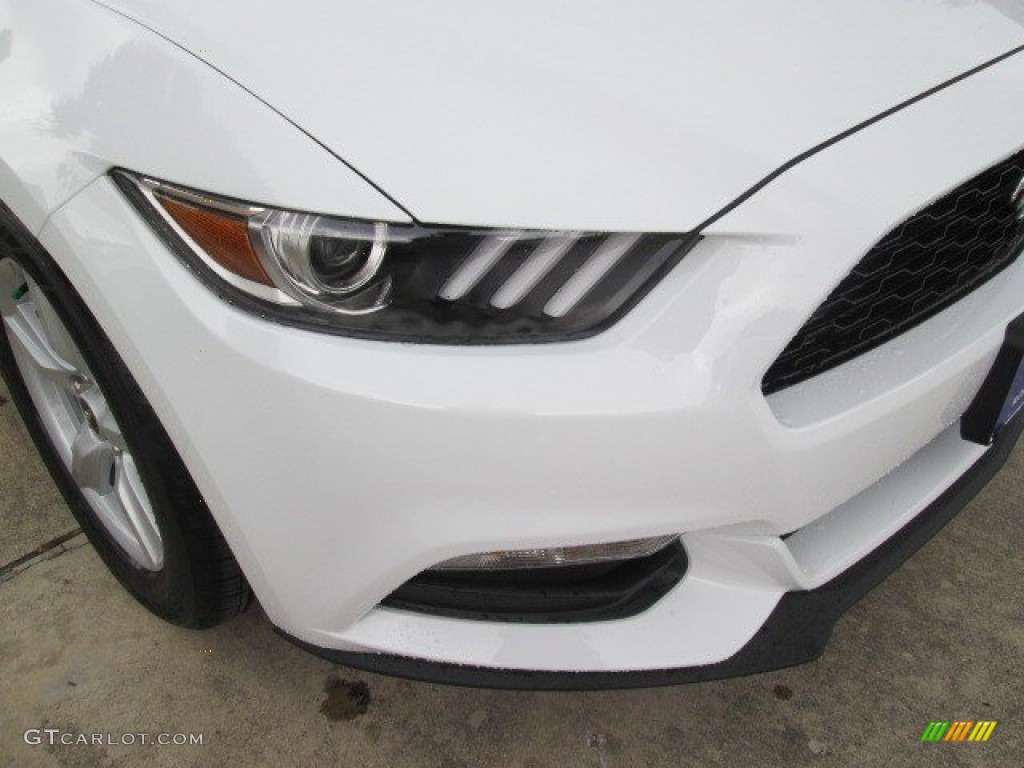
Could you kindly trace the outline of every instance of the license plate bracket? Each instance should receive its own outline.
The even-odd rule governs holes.
[[[1003,344],[989,373],[974,400],[965,412],[961,421],[961,434],[964,439],[983,445],[990,445],[1007,426],[1024,411],[1024,314],[1009,323]]]

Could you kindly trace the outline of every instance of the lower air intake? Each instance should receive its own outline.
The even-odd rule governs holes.
[[[434,570],[425,571],[403,585],[381,602],[388,607],[436,615],[496,622],[535,623],[567,623],[618,619],[638,614],[653,605],[680,581],[687,569],[687,558],[682,544],[676,539],[673,543],[643,557],[625,560],[553,567],[458,571]]]

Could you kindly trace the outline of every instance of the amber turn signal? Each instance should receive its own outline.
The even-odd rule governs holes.
[[[223,268],[245,279],[268,286],[273,285],[250,242],[247,218],[222,211],[204,208],[155,192],[155,197],[171,217],[192,240]]]

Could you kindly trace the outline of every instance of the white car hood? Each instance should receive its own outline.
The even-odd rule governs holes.
[[[854,125],[1024,43],[1024,3],[1019,0],[860,0],[844,3],[815,0],[616,1],[572,0],[361,2],[330,0],[101,0],[204,59],[269,104],[362,173],[422,222],[577,229],[675,231],[692,229],[785,162]]]

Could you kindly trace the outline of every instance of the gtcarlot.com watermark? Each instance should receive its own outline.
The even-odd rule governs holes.
[[[25,743],[32,746],[40,745],[57,746],[122,746],[145,745],[170,746],[192,746],[203,745],[205,736],[201,733],[165,733],[133,732],[115,733],[111,732],[101,733],[89,733],[63,730],[56,728],[31,728],[24,731],[23,738]]]

